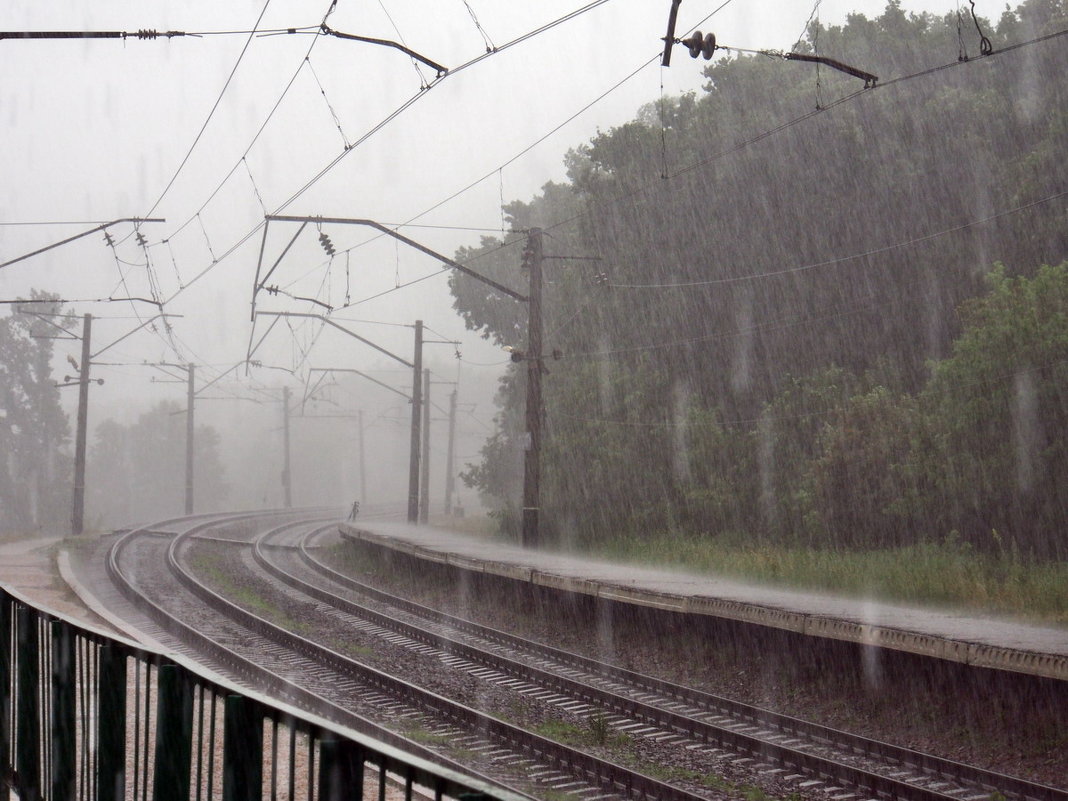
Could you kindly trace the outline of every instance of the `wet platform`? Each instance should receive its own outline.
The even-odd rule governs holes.
[[[431,527],[376,522],[338,525],[343,537],[463,570],[612,601],[689,614],[712,616],[745,624],[781,629],[812,637],[821,637],[957,662],[974,666],[1068,681],[1068,629],[1029,625],[1013,621],[982,618],[962,613],[899,606],[869,600],[780,589],[672,570],[610,563],[579,556],[530,550]]]

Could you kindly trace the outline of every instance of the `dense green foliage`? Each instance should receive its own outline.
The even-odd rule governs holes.
[[[71,321],[61,314],[60,305],[47,302],[49,296],[35,292],[30,296],[34,303],[25,305],[34,313],[13,313],[0,320],[0,531],[24,534],[42,531],[54,533],[68,529],[71,508],[72,460],[60,450],[70,437],[67,420],[60,405],[59,390],[52,375],[51,363],[56,336],[62,334]]]
[[[515,231],[543,226],[549,255],[597,255],[601,262],[546,261],[545,345],[564,351],[564,361],[546,363],[542,509],[545,530],[563,541],[587,542],[671,531],[808,545],[876,548],[949,538],[1046,557],[1068,558],[1068,486],[1063,438],[1068,410],[1068,273],[1061,262],[1068,257],[1067,164],[1068,59],[1063,36],[1014,47],[1068,29],[1064,0],[1029,0],[994,23],[981,19],[995,52],[980,58],[973,21],[905,14],[893,0],[876,20],[853,14],[842,27],[812,27],[808,47],[881,76],[874,91],[842,73],[756,55],[722,59],[707,68],[705,92],[649,105],[631,122],[600,134],[568,154],[569,184],[547,186],[538,198],[506,207]],[[516,368],[501,384],[499,430],[467,477],[509,517],[518,497],[524,375]],[[470,326],[502,344],[523,345],[526,309],[461,275],[452,277],[455,304]],[[456,257],[521,288],[518,234],[505,243],[490,239]],[[671,69],[694,68],[682,57]]]

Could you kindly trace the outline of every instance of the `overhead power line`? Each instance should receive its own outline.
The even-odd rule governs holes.
[[[444,80],[481,61],[579,16],[604,4],[610,0],[595,0],[578,9],[522,35],[499,47],[492,52],[483,54],[453,69],[410,97],[356,140],[351,146],[340,153],[277,208],[275,214],[282,212],[338,165],[346,156],[389,124]],[[166,302],[172,300],[202,278],[244,245],[250,239],[263,229],[265,222],[260,222],[191,279],[168,298]],[[230,172],[236,171],[240,162]],[[188,220],[182,227],[189,224]]]
[[[931,233],[871,249],[862,252],[769,272],[696,281],[640,284],[629,284],[609,283],[608,287],[627,289],[673,289],[739,283],[789,275],[860,259],[925,242],[1000,219],[1068,196],[1068,191],[1064,191],[990,215]]]
[[[250,34],[220,92],[200,129],[182,160],[160,195],[149,210],[148,214],[152,213],[159,205],[171,188],[198,144],[232,80],[251,42],[253,34]],[[266,0],[254,25],[254,29],[258,26],[272,0]]]
[[[161,37],[169,39],[174,37],[197,36],[197,34],[191,34],[181,31],[159,31],[152,29],[140,29],[135,32],[117,31],[0,31],[0,40],[7,39],[20,40],[73,39],[123,39],[154,40]]]
[[[838,106],[879,91],[884,91],[893,85],[909,82],[947,70],[977,64],[978,60],[956,61],[883,81],[870,88],[861,89],[846,95],[831,103],[815,109],[755,135],[724,150],[715,153],[678,169],[666,177],[673,179],[702,168],[729,155],[745,150],[755,144],[829,111]],[[641,196],[655,189],[663,192],[661,180],[654,182],[650,181],[606,200],[597,206],[598,213],[605,208]],[[1015,51],[1068,35],[1068,28],[1001,48],[982,59],[986,61]],[[593,211],[588,209],[576,213],[558,222],[545,226],[547,232],[573,223],[589,215]]]

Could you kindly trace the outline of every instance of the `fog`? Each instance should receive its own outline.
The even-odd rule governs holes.
[[[704,89],[706,63],[675,47],[670,68],[658,65],[670,2],[609,1],[522,40],[576,9],[555,0],[534,5],[402,2],[377,7],[345,3],[22,3],[8,5],[4,26],[9,31],[129,31],[120,39],[5,39],[0,41],[0,118],[5,131],[0,192],[0,263],[40,249],[41,253],[0,268],[0,296],[8,309],[35,289],[63,299],[72,334],[81,334],[81,315],[93,314],[89,396],[88,512],[95,526],[123,524],[122,515],[160,516],[181,512],[182,486],[170,478],[164,497],[119,503],[107,485],[98,427],[107,420],[130,428],[162,402],[175,404],[166,413],[180,427],[185,407],[184,367],[196,364],[196,424],[218,433],[218,470],[197,476],[198,494],[230,509],[282,505],[284,436],[282,393],[288,387],[293,505],[347,506],[353,499],[401,505],[407,494],[413,323],[426,325],[424,364],[432,371],[431,503],[443,507],[449,393],[459,400],[455,443],[455,472],[477,463],[486,438],[494,432],[498,381],[511,363],[500,342],[467,329],[446,282],[450,273],[436,258],[362,224],[263,222],[267,214],[373,220],[450,259],[458,249],[482,247],[482,236],[502,238],[512,223],[501,206],[530,201],[549,183],[568,180],[567,153],[632,120],[643,106]],[[813,17],[824,25],[842,25],[849,11],[878,16],[884,2],[682,3],[677,33],[697,25],[738,50],[791,50]],[[751,339],[736,340],[727,383],[743,396],[762,369]],[[444,76],[395,48],[313,34],[324,18],[331,30],[399,42],[425,59],[450,68]],[[768,515],[776,461],[770,439],[758,447],[757,482]],[[1025,382],[1018,386],[1020,428],[1014,441],[1025,452],[1033,440],[1035,410]],[[73,338],[55,340],[53,366],[57,382],[81,359],[81,343]],[[758,324],[754,308],[739,291],[732,325],[743,330]],[[649,242],[649,253],[610,253],[617,262],[638,263],[658,249],[713,243]],[[974,217],[1000,209],[975,185],[969,197]],[[693,462],[685,450],[693,445],[678,438],[672,470],[685,477]],[[73,436],[78,387],[63,387],[60,398]],[[905,12],[952,13],[951,3],[902,2]],[[127,223],[55,246],[104,222],[134,217],[164,220]],[[602,369],[598,390],[607,407],[617,394],[616,378]],[[752,213],[775,215],[770,193],[747,197]],[[481,501],[475,491],[458,482],[456,502],[475,512]],[[693,390],[679,383],[674,408],[683,418]],[[491,279],[503,275],[492,259],[468,263]],[[179,31],[188,35],[138,38],[137,30]],[[916,325],[931,327],[936,340],[941,307]],[[745,100],[758,107],[760,94],[774,92],[774,78]],[[185,453],[155,454],[178,470]],[[1021,482],[1033,473],[1029,455],[1016,468]],[[201,491],[213,482],[227,486],[220,496]],[[326,315],[349,333],[307,315]],[[648,153],[651,172],[665,153]],[[590,351],[619,343],[591,342]]]

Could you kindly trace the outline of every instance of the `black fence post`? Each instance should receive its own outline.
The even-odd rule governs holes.
[[[158,686],[155,761],[155,772],[153,786],[153,797],[155,801],[189,801],[190,791],[193,715],[193,695],[190,683],[182,669],[172,664],[163,664],[158,671]]]
[[[12,599],[0,589],[0,768],[6,774],[0,778],[0,801],[10,801],[10,789],[9,784],[10,776],[6,775],[11,762],[11,686],[14,632],[13,628]]]
[[[109,644],[100,648],[98,684],[97,759],[97,801],[125,801],[126,730],[127,655],[120,647]]]
[[[263,773],[263,716],[260,706],[248,698],[238,695],[228,695],[225,702],[223,766],[223,801],[259,801],[262,795]]]
[[[51,769],[51,799],[72,799],[76,797],[76,665],[75,640],[71,627],[63,621],[53,620],[51,624],[51,708],[50,721],[52,748]]]
[[[39,697],[40,689],[38,616],[35,610],[23,606],[18,608],[17,617],[18,628],[17,637],[18,686],[16,718],[16,790],[21,801],[40,801],[41,796],[40,753],[40,708]]]
[[[319,801],[361,801],[364,796],[364,750],[354,743],[329,736],[320,741],[319,790]]]

